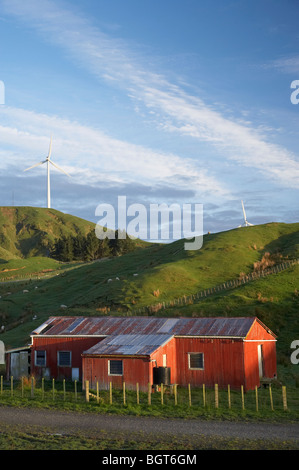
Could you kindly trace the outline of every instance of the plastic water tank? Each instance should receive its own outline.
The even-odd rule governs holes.
[[[170,385],[171,383],[171,372],[170,367],[154,367],[153,370],[153,381],[154,385],[159,385],[163,383],[163,385]]]

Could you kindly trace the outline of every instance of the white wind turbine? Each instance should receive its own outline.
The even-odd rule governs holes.
[[[244,219],[244,224],[243,224],[238,227],[249,226],[253,226],[253,224],[252,224],[247,221],[246,214],[243,201],[242,199],[241,204],[242,202],[242,207]]]
[[[50,184],[50,164],[51,164],[60,171],[64,173],[68,176],[70,177],[71,176],[67,173],[51,160],[52,142],[52,135],[50,141],[50,142],[48,155],[45,160],[38,163],[24,170],[25,171],[27,171],[42,164],[47,163],[47,207],[51,209],[51,203]]]

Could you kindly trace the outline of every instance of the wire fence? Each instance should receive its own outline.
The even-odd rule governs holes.
[[[244,274],[235,279],[224,282],[213,287],[201,290],[194,294],[182,296],[169,301],[159,302],[143,307],[135,309],[132,312],[137,315],[146,313],[148,314],[152,314],[164,309],[190,304],[197,303],[206,298],[213,295],[242,286],[256,280],[266,277],[270,275],[279,273],[299,263],[299,259],[295,259],[284,262],[267,269],[254,271],[248,274]]]
[[[141,392],[138,382],[133,390],[127,388],[124,382],[121,388],[114,387],[110,381],[108,388],[101,391],[97,382],[91,389],[89,382],[47,380],[26,377],[16,380],[12,377],[8,380],[3,380],[3,376],[0,376],[0,404],[20,404],[28,403],[40,405],[44,404],[71,405],[88,405],[92,407],[101,407],[108,411],[112,407],[117,408],[130,407],[163,409],[165,407],[174,409],[193,410],[200,409],[207,412],[215,410],[237,412],[256,412],[261,413],[290,412],[299,417],[299,399],[297,391],[290,389],[287,394],[287,387],[276,384],[272,387],[271,383],[266,386],[247,391],[241,386],[239,390],[233,389],[229,385],[225,388],[220,388],[216,383],[212,388],[203,384],[199,387],[193,387],[189,384],[186,388],[175,384],[168,386],[162,384],[158,386],[148,385],[148,392]]]

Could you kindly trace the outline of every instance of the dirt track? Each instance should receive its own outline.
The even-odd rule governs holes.
[[[70,434],[78,432],[95,433],[101,431],[141,432],[145,434],[160,433],[178,436],[182,435],[203,436],[216,436],[228,438],[261,439],[277,439],[283,441],[291,440],[299,444],[299,424],[250,423],[240,422],[191,420],[175,419],[166,419],[143,417],[102,415],[98,414],[69,412],[20,408],[0,406],[0,432],[1,425],[28,426],[51,429],[53,432]]]

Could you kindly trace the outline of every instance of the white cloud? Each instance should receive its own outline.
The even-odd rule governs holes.
[[[278,69],[283,72],[288,73],[298,73],[299,71],[299,57],[298,55],[296,56],[286,57],[282,57],[269,63],[265,65],[265,68],[274,68]]]
[[[252,125],[235,121],[214,110],[198,97],[190,96],[181,88],[171,83],[163,76],[147,69],[139,55],[119,39],[112,38],[95,27],[90,20],[81,17],[59,2],[54,2],[47,0],[2,0],[2,5],[7,13],[18,17],[37,30],[47,40],[58,45],[76,62],[98,77],[124,90],[132,98],[139,113],[149,112],[152,120],[156,118],[158,126],[165,131],[187,136],[199,142],[205,142],[217,149],[222,158],[248,168],[255,169],[264,177],[286,187],[299,188],[299,164],[296,156],[287,149],[272,143],[267,139],[265,129],[263,133]],[[131,181],[135,178],[153,181],[166,179],[182,186],[200,187],[204,191],[208,191],[212,188],[220,194],[228,194],[221,184],[205,171],[198,169],[196,162],[174,155],[170,155],[108,137],[98,130],[89,128],[55,117],[45,116],[43,135],[47,135],[52,124],[56,137],[56,148],[62,156],[66,148],[72,148],[71,157],[72,165],[80,164],[81,154],[88,156],[83,164],[92,166],[105,173],[115,174],[110,168],[116,168],[119,180]],[[33,133],[36,144],[38,139],[36,129],[41,127],[44,117],[37,114],[26,127],[26,132]],[[20,110],[18,114],[22,122],[20,129],[23,129],[26,111]],[[288,65],[297,67],[297,61],[293,58]],[[13,132],[11,127],[6,133]]]
[[[187,96],[182,92],[173,94],[166,91],[157,90],[153,88],[142,89],[144,100],[148,106],[162,110],[166,114],[168,122],[165,122],[164,129],[190,136],[199,140],[209,142],[218,147],[227,158],[247,167],[253,167],[259,170],[267,177],[290,187],[299,188],[299,164],[296,160],[296,156],[286,149],[265,140],[259,129],[253,128],[225,118],[219,113],[206,106],[200,99]],[[265,127],[261,129],[265,134]],[[168,121],[171,116],[172,121]]]
[[[188,188],[196,193],[200,193],[208,191],[222,197],[230,195],[228,191],[214,178],[210,176],[203,170],[199,169],[194,161],[173,154],[169,154],[119,140],[106,135],[99,130],[79,124],[62,118],[4,106],[0,110],[0,139],[3,147],[8,149],[9,158],[2,159],[0,167],[5,168],[15,164],[24,169],[46,157],[48,152],[50,135],[53,133],[52,159],[60,166],[73,176],[75,182],[79,184],[95,184],[104,177],[108,183],[124,184],[137,182],[149,184],[154,186],[166,181],[175,186],[182,189]]]
[[[159,111],[159,124],[164,130],[191,137],[199,142],[207,142],[218,149],[225,159],[232,160],[238,164],[258,170],[263,176],[281,185],[295,188],[299,188],[299,165],[296,156],[286,149],[270,142],[260,133],[258,128],[226,118],[223,114],[211,108],[200,99],[189,95],[184,90],[168,81],[164,76],[151,72],[142,64],[143,60],[122,41],[108,36],[93,26],[91,22],[57,3],[46,0],[29,0],[25,2],[18,0],[1,0],[5,11],[20,18],[39,31],[47,40],[57,44],[78,63],[97,76],[121,88],[137,102],[139,113],[147,109],[153,119],[153,111]],[[158,152],[154,152],[108,138],[100,133],[84,129],[84,138],[92,140],[109,160],[110,165],[120,165],[127,177],[131,174],[137,176],[141,174],[151,177],[169,178],[176,173],[187,176],[195,170],[191,162],[179,160],[175,157],[168,158]],[[204,181],[207,177],[207,187],[210,182],[208,176],[201,171],[195,171],[195,178]],[[89,158],[94,162],[96,158],[96,145],[91,148],[89,142],[88,147]],[[122,153],[124,165],[114,156]],[[69,126],[65,122],[64,131]],[[103,168],[108,166],[106,161]],[[77,143],[78,149],[82,147]],[[80,136],[80,125],[78,129]]]

